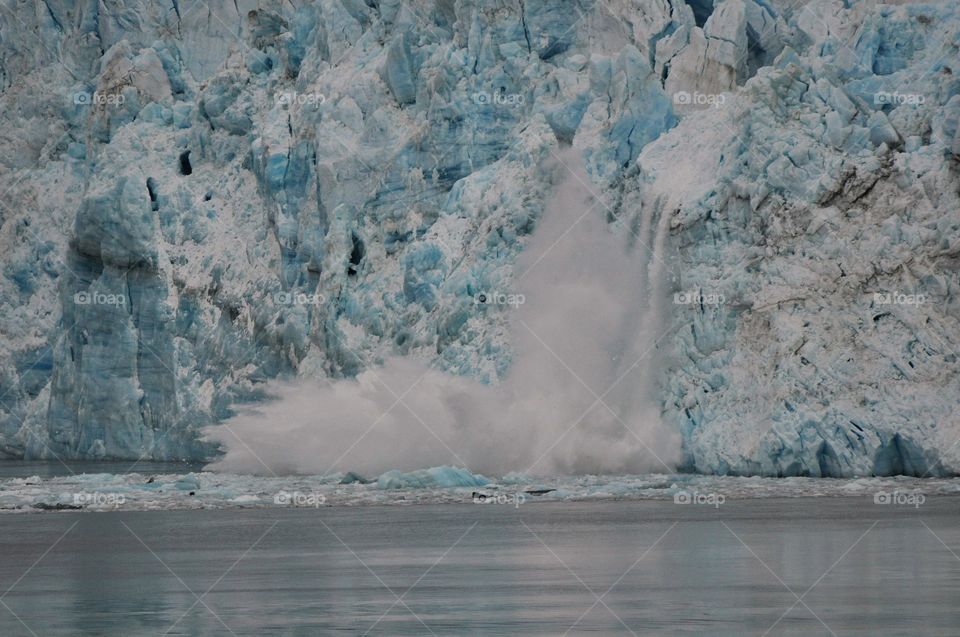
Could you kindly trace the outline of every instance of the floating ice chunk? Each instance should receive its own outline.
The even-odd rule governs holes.
[[[193,474],[189,474],[176,481],[175,486],[177,489],[185,491],[194,491],[200,489],[200,482],[198,477]]]
[[[454,487],[465,487],[484,486],[490,482],[487,478],[478,474],[474,474],[463,468],[444,466],[421,470],[404,473],[398,470],[389,471],[381,475],[377,481],[377,488],[384,489]]]

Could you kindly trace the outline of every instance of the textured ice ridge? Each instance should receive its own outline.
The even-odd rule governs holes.
[[[201,3],[0,0],[0,307],[0,454],[28,458],[207,458],[214,451],[197,432],[263,395],[263,381],[283,376],[350,376],[394,354],[426,357],[448,372],[496,383],[512,363],[506,308],[477,302],[478,293],[512,293],[513,261],[536,226],[553,177],[544,167],[567,144],[581,152],[612,228],[650,248],[650,266],[637,277],[670,308],[660,346],[668,358],[660,379],[663,414],[684,435],[684,469],[710,473],[818,476],[955,474],[960,466],[957,285],[960,257],[957,157],[960,151],[959,23],[955,3],[881,5],[868,1],[814,0],[801,7],[769,0],[484,3],[461,0],[272,2],[211,0]]]

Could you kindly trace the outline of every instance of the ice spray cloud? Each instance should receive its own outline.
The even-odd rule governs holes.
[[[510,298],[503,297],[504,311],[510,311],[514,361],[508,374],[497,385],[484,385],[472,379],[450,375],[414,358],[392,358],[349,379],[314,380],[273,384],[273,400],[209,429],[208,435],[227,451],[211,468],[230,472],[323,474],[350,471],[373,476],[392,469],[409,470],[441,465],[460,465],[476,473],[499,476],[513,470],[533,474],[632,473],[670,471],[680,459],[679,436],[662,423],[657,392],[658,341],[662,336],[662,285],[645,273],[662,271],[651,264],[661,259],[642,236],[629,236],[629,225],[609,225],[605,203],[594,200],[594,191],[575,153],[555,156],[556,187],[531,238],[518,259]],[[497,300],[496,291],[485,294],[484,303]],[[652,211],[632,211],[633,216],[652,215]],[[639,227],[651,228],[653,219],[646,219]]]

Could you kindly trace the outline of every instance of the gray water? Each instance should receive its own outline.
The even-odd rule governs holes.
[[[169,635],[587,635],[957,635],[960,631],[960,560],[942,541],[960,555],[960,497],[931,497],[920,507],[877,505],[864,498],[807,498],[728,501],[718,507],[657,501],[629,502],[340,507],[287,509],[81,513],[35,513],[0,516],[0,636],[108,635],[112,636]]]
[[[125,474],[136,472],[141,475],[157,475],[161,474],[186,473],[203,470],[204,463],[137,461],[80,461],[74,460],[52,461],[40,460],[17,461],[0,461],[0,479],[9,478],[23,478],[37,476],[44,478],[88,473],[97,474],[102,473]]]

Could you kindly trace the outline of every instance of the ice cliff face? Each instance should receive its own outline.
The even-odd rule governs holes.
[[[959,42],[953,6],[911,4],[895,7],[856,5],[846,13],[838,3],[811,3],[795,24],[817,43],[805,51],[785,49],[771,66],[762,69],[720,109],[707,109],[699,122],[690,118],[643,150],[638,163],[646,199],[670,215],[674,289],[680,291],[672,318],[677,330],[670,343],[677,365],[668,376],[668,403],[680,412],[688,468],[701,471],[744,474],[838,476],[898,473],[929,475],[957,472],[960,389],[957,354],[960,337],[957,294],[960,236],[957,121],[960,81],[955,76]],[[710,175],[702,189],[683,188],[683,180],[698,180],[698,175]],[[851,22],[830,22],[836,12]]]
[[[261,396],[263,381],[280,376],[350,376],[391,353],[425,357],[446,371],[494,383],[510,370],[509,306],[482,301],[514,290],[512,264],[543,212],[561,146],[580,150],[610,227],[649,249],[649,267],[636,275],[664,317],[663,413],[684,435],[685,470],[781,475],[944,474],[960,469],[958,274],[960,250],[957,156],[960,152],[960,21],[953,3],[888,5],[822,0],[802,5],[762,0],[504,1],[139,2],[0,0],[0,307],[0,452],[11,457],[198,458],[213,453],[196,432]]]

